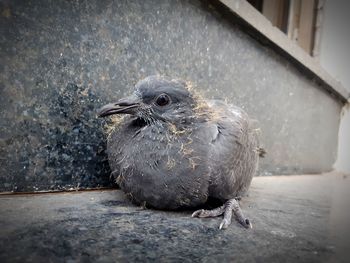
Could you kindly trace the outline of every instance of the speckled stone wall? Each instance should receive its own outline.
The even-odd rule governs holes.
[[[104,120],[96,119],[96,110],[102,105],[130,93],[136,81],[150,74],[160,74],[191,80],[206,97],[223,97],[244,108],[252,117],[260,122],[262,142],[269,154],[261,161],[260,175],[320,172],[331,170],[337,147],[337,136],[341,103],[336,100],[284,58],[246,34],[239,25],[223,17],[221,12],[207,2],[191,1],[150,0],[146,1],[77,0],[73,1],[24,0],[20,1],[1,1],[0,8],[0,191],[27,191],[112,186],[105,151]]]

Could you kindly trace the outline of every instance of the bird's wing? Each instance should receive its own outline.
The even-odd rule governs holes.
[[[219,101],[209,101],[208,104],[214,111],[213,119],[209,129],[211,139],[209,152],[211,176],[211,186],[210,193],[216,197],[222,199],[229,199],[241,194],[248,188],[257,167],[257,148],[258,144],[256,131],[252,126],[251,122],[247,114],[239,108]]]

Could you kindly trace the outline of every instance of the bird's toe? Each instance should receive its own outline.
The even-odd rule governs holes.
[[[196,211],[192,214],[192,217],[198,217],[203,218],[214,217],[221,216],[225,211],[225,205],[223,205],[219,207],[214,209],[210,210],[201,209]]]

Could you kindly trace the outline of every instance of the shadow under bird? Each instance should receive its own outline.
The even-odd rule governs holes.
[[[143,204],[158,209],[173,210],[183,208],[196,208],[206,203],[210,197],[221,201],[222,205],[212,210],[201,209],[194,212],[192,217],[214,217],[224,215],[219,228],[226,228],[230,225],[233,212],[238,222],[247,228],[252,227],[249,219],[245,218],[240,208],[238,201],[246,192],[257,169],[259,153],[257,130],[253,128],[250,120],[246,113],[239,108],[217,100],[205,100],[191,91],[188,84],[179,80],[173,80],[158,76],[150,76],[137,83],[133,95],[117,102],[106,105],[100,109],[99,116],[103,117],[115,114],[125,114],[108,137],[107,146],[108,157],[112,173],[120,187],[136,204]]]

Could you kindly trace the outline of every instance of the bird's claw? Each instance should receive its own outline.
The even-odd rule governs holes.
[[[221,223],[219,227],[220,231],[222,229],[226,229],[230,224],[232,222],[228,222],[230,221],[224,218]]]
[[[252,229],[253,227],[249,219],[247,217],[246,219],[241,222],[240,222],[244,227],[248,229]]]
[[[200,217],[200,214],[204,212],[204,211],[205,210],[201,209],[199,210],[198,210],[194,212],[193,212],[191,216],[194,217]]]

